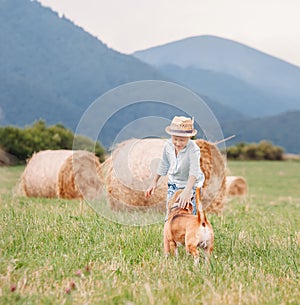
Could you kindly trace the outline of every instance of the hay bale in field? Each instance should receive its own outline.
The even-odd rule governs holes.
[[[102,182],[106,187],[107,194],[110,205],[116,209],[124,209],[134,210],[142,207],[155,207],[157,210],[164,211],[165,207],[167,191],[167,177],[162,177],[155,194],[148,199],[145,198],[144,193],[149,186],[155,174],[161,158],[165,141],[162,139],[132,139],[127,141],[120,143],[113,152],[111,157],[102,164],[100,170],[100,175]],[[206,211],[213,213],[219,213],[223,207],[225,191],[225,166],[223,158],[216,146],[203,140],[196,140],[197,145],[201,148],[201,166],[206,178],[203,188],[203,206]]]
[[[6,154],[3,150],[0,149],[0,166],[9,165],[9,160]]]
[[[225,201],[226,185],[226,168],[224,159],[219,150],[214,144],[209,142],[202,139],[195,140],[195,142],[200,148],[201,154],[200,165],[203,172],[205,176],[205,181],[203,187],[203,192],[202,201],[203,209],[208,212],[217,214],[221,212]]]
[[[8,166],[13,165],[18,163],[18,159],[14,156],[6,152],[1,149],[0,150],[0,166]]]
[[[152,180],[158,166],[164,146],[164,140],[160,139],[132,139],[123,142],[116,146],[111,156],[101,165],[100,172],[100,178],[106,188],[108,200],[112,208],[119,210],[129,210],[131,211],[147,209],[151,207],[156,210],[161,211],[165,209],[167,186],[167,182],[166,178],[162,179],[159,184],[154,195],[147,199],[145,197],[145,192]]]
[[[227,176],[226,179],[226,195],[229,197],[240,196],[247,195],[248,191],[248,187],[247,182],[245,178],[240,176]]]
[[[57,150],[47,150],[35,153],[28,162],[21,179],[22,188],[23,188],[26,196],[31,197],[61,198],[72,199],[86,198],[87,199],[93,199],[97,197],[101,191],[101,185],[97,172],[100,167],[98,159],[93,153],[85,151]]]

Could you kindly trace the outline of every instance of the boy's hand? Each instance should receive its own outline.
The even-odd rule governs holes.
[[[150,198],[150,196],[154,194],[156,189],[157,185],[153,183],[154,184],[151,184],[149,188],[146,190],[145,195],[146,198]]]
[[[178,196],[176,203],[177,202],[179,206],[179,207],[184,209],[186,206],[191,200],[191,198],[190,193],[185,190]]]

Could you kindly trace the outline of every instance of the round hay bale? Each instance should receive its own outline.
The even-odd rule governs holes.
[[[111,157],[106,160],[101,166],[100,171],[100,178],[105,185],[107,194],[108,200],[112,208],[118,210],[129,210],[131,211],[147,209],[150,207],[159,211],[164,211],[166,202],[167,190],[167,178],[163,177],[160,181],[154,195],[147,199],[145,197],[145,191],[149,186],[155,174],[160,161],[165,141],[161,139],[132,139],[123,142],[116,146]]]
[[[214,144],[204,140],[199,139],[194,141],[200,148],[201,153],[200,164],[202,170],[205,176],[205,181],[203,187],[202,205],[204,210],[211,213],[219,214],[223,208],[224,203],[225,199],[226,187],[226,169],[224,159],[219,150]]]
[[[98,173],[100,166],[101,166],[97,157],[92,153],[85,151],[75,151],[72,156],[66,159],[59,172],[58,183],[59,198],[73,199],[76,198],[83,198],[89,200],[100,198],[100,194],[102,190],[102,186]]]
[[[240,176],[227,176],[226,179],[226,194],[228,197],[241,196],[247,195],[248,191],[248,187],[247,182],[245,178]]]
[[[145,198],[144,193],[149,186],[155,174],[161,158],[165,141],[162,139],[132,139],[127,141],[120,143],[113,152],[111,157],[102,164],[100,170],[100,175],[102,182],[106,187],[107,196],[110,204],[114,209],[125,209],[134,210],[137,208],[155,207],[158,211],[165,211],[167,191],[167,177],[162,177],[156,190],[155,194],[148,199]],[[201,148],[201,166],[206,178],[203,188],[203,196],[202,203],[205,210],[212,213],[219,213],[223,207],[225,191],[225,166],[223,158],[216,146],[203,140],[196,140],[196,144]]]
[[[8,166],[13,165],[18,163],[18,159],[14,156],[6,152],[1,149],[0,150],[0,166]]]
[[[100,167],[98,159],[93,153],[85,151],[57,150],[47,150],[36,153],[32,156],[27,165],[21,179],[22,188],[23,188],[26,196],[31,197],[61,198],[72,199],[80,199],[84,198],[88,199],[95,198],[101,190],[101,184],[97,172]]]

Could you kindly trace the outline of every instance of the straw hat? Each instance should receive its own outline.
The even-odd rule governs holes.
[[[176,136],[187,137],[191,137],[196,135],[198,130],[194,129],[194,119],[189,118],[182,116],[175,116],[172,121],[170,125],[165,128],[165,130],[168,134]]]

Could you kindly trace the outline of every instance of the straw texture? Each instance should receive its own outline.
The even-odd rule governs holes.
[[[241,196],[247,195],[248,191],[248,187],[247,182],[245,178],[240,176],[227,176],[226,179],[226,194],[228,197]]]
[[[116,147],[111,156],[101,165],[100,172],[100,180],[105,184],[108,199],[111,207],[117,210],[125,209],[130,211],[141,210],[145,210],[151,207],[156,210],[161,211],[165,209],[166,196],[167,192],[167,182],[166,177],[161,180],[153,196],[148,199],[145,198],[145,192],[152,180],[158,166],[162,153],[164,144],[164,140],[158,139],[131,139],[121,143]]]
[[[200,148],[201,153],[200,164],[202,170],[205,176],[205,181],[203,187],[202,205],[204,210],[211,213],[219,214],[222,210],[225,202],[226,184],[226,168],[225,164],[224,159],[219,150],[214,144],[204,140],[199,139],[194,141]]]
[[[92,153],[85,151],[57,150],[47,150],[35,153],[28,162],[21,179],[21,184],[26,196],[31,197],[62,198],[70,199],[95,198],[101,190],[101,182],[98,176],[97,172],[100,168],[100,164],[97,157]]]

